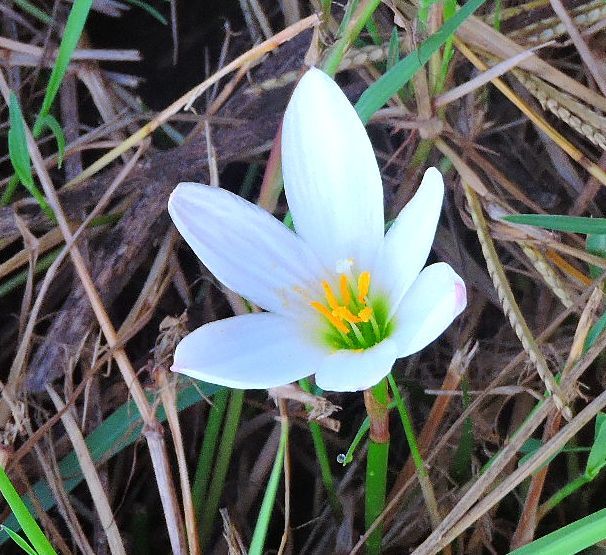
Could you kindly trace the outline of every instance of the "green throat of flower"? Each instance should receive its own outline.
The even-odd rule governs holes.
[[[378,296],[369,296],[371,292],[371,274],[367,270],[359,274],[355,288],[347,274],[339,274],[338,293],[326,279],[321,282],[325,298],[325,302],[314,301],[310,303],[311,307],[323,316],[327,326],[322,337],[333,347],[338,349],[361,350],[367,349],[377,344],[390,335],[392,326],[388,319],[387,304],[384,299]]]

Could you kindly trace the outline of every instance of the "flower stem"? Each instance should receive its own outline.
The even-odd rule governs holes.
[[[371,389],[364,391],[364,401],[370,420],[370,438],[367,457],[365,512],[365,523],[367,529],[381,513],[385,505],[388,458],[390,436],[389,431],[389,400],[387,380],[383,379]],[[366,545],[368,555],[377,555],[381,552],[382,525],[378,525],[368,539]]]

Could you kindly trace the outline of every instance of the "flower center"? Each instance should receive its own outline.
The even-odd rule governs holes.
[[[312,301],[309,305],[324,317],[328,327],[325,337],[328,342],[333,346],[340,349],[366,349],[382,341],[390,332],[385,303],[377,296],[372,302],[368,299],[371,292],[371,274],[367,270],[359,274],[356,281],[344,273],[339,274],[338,288],[333,288],[329,282],[324,279],[321,283],[325,298],[324,302]]]

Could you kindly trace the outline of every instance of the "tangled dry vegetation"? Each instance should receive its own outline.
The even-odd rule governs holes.
[[[305,64],[319,60],[333,40],[344,9],[335,3],[329,18],[319,19],[314,2],[241,0],[212,17],[230,19],[222,35],[207,33],[204,45],[196,35],[203,13],[175,2],[163,38],[172,29],[175,41],[144,60],[147,76],[195,46],[198,65],[171,74],[177,81],[158,96],[174,95],[160,107],[151,89],[140,98],[141,44],[127,49],[94,31],[104,18],[125,16],[118,2],[99,1],[80,41],[61,87],[54,112],[66,136],[65,161],[59,169],[55,141],[47,134],[28,145],[36,180],[57,217],[52,222],[23,188],[0,212],[0,330],[2,462],[20,493],[31,495],[33,510],[58,552],[99,553],[199,552],[197,527],[208,552],[242,553],[249,543],[284,424],[290,425],[289,456],[265,547],[292,553],[353,553],[363,550],[363,446],[345,468],[336,457],[347,450],[365,414],[358,393],[317,398],[294,387],[246,394],[241,414],[229,403],[223,431],[206,426],[215,389],[169,373],[175,343],[192,327],[246,309],[242,301],[220,287],[182,242],[166,215],[167,197],[179,181],[217,182],[283,217],[286,211],[272,149],[289,92]],[[594,418],[606,404],[602,367],[606,336],[584,351],[587,333],[604,310],[599,271],[590,278],[589,264],[606,271],[606,259],[586,250],[583,236],[508,224],[501,219],[512,212],[601,216],[606,182],[606,110],[605,3],[601,0],[537,0],[526,3],[487,3],[458,29],[444,88],[433,95],[438,68],[430,62],[368,125],[384,179],[387,215],[392,218],[411,197],[426,166],[437,165],[445,172],[447,199],[432,257],[450,263],[469,285],[469,307],[447,334],[420,354],[398,362],[394,372],[412,411],[438,506],[426,508],[399,424],[394,418],[388,504],[384,516],[384,552],[505,552],[603,507],[602,475],[553,508],[545,501],[580,472],[587,454],[570,452],[544,464],[565,445],[591,445]],[[8,90],[16,91],[27,123],[34,120],[70,3],[39,3],[53,15],[47,24],[10,0],[0,7],[0,76],[2,136],[8,131]],[[418,24],[415,5],[396,0],[378,6],[371,31],[386,44],[395,27],[403,57],[441,25],[441,3],[431,6],[427,31]],[[345,54],[337,79],[352,100],[383,73],[388,46],[373,43],[368,33]],[[307,419],[321,425],[338,496],[329,503],[318,468]],[[225,468],[214,467],[208,492],[201,499],[197,462],[205,437],[215,437]],[[537,457],[520,465],[521,449],[530,437],[538,440]],[[13,172],[5,151],[1,163],[4,191]],[[176,101],[176,91],[201,83]]]

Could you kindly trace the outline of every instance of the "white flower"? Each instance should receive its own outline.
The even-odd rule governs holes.
[[[284,117],[282,133],[282,158],[285,192],[296,230],[295,234],[266,211],[225,190],[193,183],[180,183],[169,199],[169,212],[177,228],[203,263],[225,286],[267,311],[229,318],[204,325],[183,339],[176,349],[173,370],[208,382],[238,388],[262,389],[285,384],[315,373],[317,385],[328,391],[355,391],[370,388],[386,376],[397,358],[413,354],[435,340],[466,306],[465,284],[449,265],[440,262],[423,269],[433,241],[444,194],[443,178],[435,168],[428,169],[417,192],[384,236],[383,192],[380,174],[369,138],[357,114],[338,86],[322,72],[313,68],[304,75],[294,91]]]

